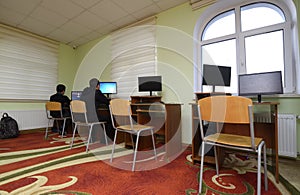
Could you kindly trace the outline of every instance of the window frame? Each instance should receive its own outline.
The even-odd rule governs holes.
[[[245,62],[246,62],[245,49],[245,38],[250,35],[260,34],[280,29],[283,29],[284,43],[285,80],[284,93],[298,93],[300,90],[298,90],[300,81],[296,82],[296,79],[299,71],[298,67],[299,63],[298,49],[299,45],[291,44],[294,42],[298,43],[297,17],[292,14],[293,11],[291,7],[295,8],[292,0],[289,2],[282,2],[278,0],[267,0],[262,2],[257,0],[241,0],[239,1],[229,0],[225,2],[222,1],[215,4],[210,7],[201,15],[196,24],[194,30],[194,40],[199,40],[194,42],[194,92],[203,92],[201,71],[202,69],[202,46],[208,44],[215,43],[226,40],[235,39],[236,41],[236,51],[237,73],[240,74],[246,73]],[[270,3],[280,8],[285,16],[286,22],[282,23],[241,32],[241,7],[257,3]],[[202,36],[207,26],[213,19],[226,12],[231,10],[235,10],[236,32],[233,34],[227,35],[207,40],[202,40]]]

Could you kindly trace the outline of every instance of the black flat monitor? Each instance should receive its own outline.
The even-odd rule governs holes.
[[[231,76],[231,67],[225,66],[211,65],[207,64],[203,64],[202,85],[206,85],[213,86],[213,92],[215,92],[215,86],[230,86]]]
[[[71,100],[80,100],[81,94],[82,96],[82,91],[72,91],[71,94]]]
[[[152,96],[152,92],[155,91],[162,91],[162,77],[160,76],[145,76],[141,77],[138,77],[138,91],[140,92],[144,92],[148,91],[150,92],[150,96]]]
[[[239,95],[242,96],[246,96],[257,95],[258,102],[261,102],[261,95],[282,94],[283,92],[282,79],[282,75],[281,71],[275,71],[273,72],[264,72],[260,73],[248,74],[239,75],[238,77],[239,91]]]
[[[117,82],[100,82],[100,90],[102,93],[107,95],[108,98],[110,94],[117,94]]]

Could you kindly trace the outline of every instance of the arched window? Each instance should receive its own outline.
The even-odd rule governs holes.
[[[200,42],[195,43],[194,54],[194,58],[195,68],[194,72],[195,82],[195,91],[210,92],[211,86],[202,86],[202,70],[203,64],[207,64],[225,66],[231,66],[231,87],[216,87],[216,91],[223,91],[235,94],[238,92],[238,83],[237,79],[239,74],[247,74],[282,70],[284,93],[296,93],[296,76],[299,65],[296,11],[292,0],[283,1],[275,0],[267,0],[263,2],[255,0],[238,0],[229,0],[227,1],[221,1],[210,7],[202,14],[197,23],[194,32],[194,38]]]

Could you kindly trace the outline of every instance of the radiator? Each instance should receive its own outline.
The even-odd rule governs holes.
[[[48,121],[45,110],[11,110],[5,111],[7,110],[1,110],[0,112],[2,118],[3,113],[8,113],[8,115],[15,119],[17,122],[20,130],[27,130],[32,129],[45,128],[47,125]]]
[[[279,114],[278,117],[278,139],[279,155],[291,157],[297,158],[297,139],[296,130],[297,132],[296,123],[296,118],[297,118],[295,114]]]
[[[294,114],[278,114],[278,152],[280,156],[284,156],[296,158],[297,156],[297,140],[296,131],[297,133],[296,122],[297,116]],[[254,120],[257,122],[269,123],[271,122],[271,118],[270,113],[256,113],[254,116]]]

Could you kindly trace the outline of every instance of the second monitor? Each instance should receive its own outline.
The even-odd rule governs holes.
[[[116,94],[117,92],[117,82],[100,82],[100,89],[102,93],[107,95],[108,98],[110,94]]]
[[[263,95],[283,94],[282,76],[282,72],[280,71],[274,71],[272,72],[263,72],[259,73],[247,74],[239,75],[238,79],[239,85],[239,95],[244,96],[246,96],[257,95],[257,99],[260,104],[262,100],[261,97]]]
[[[144,92],[148,91],[150,92],[150,96],[152,96],[152,92],[155,91],[162,91],[162,77],[160,76],[145,76],[141,77],[138,77],[138,91],[140,92]]]
[[[203,72],[202,77],[203,75],[202,85],[208,85],[213,87],[213,92],[215,92],[215,86],[230,86],[231,76],[231,67],[225,66],[221,66],[213,65],[203,64]]]

